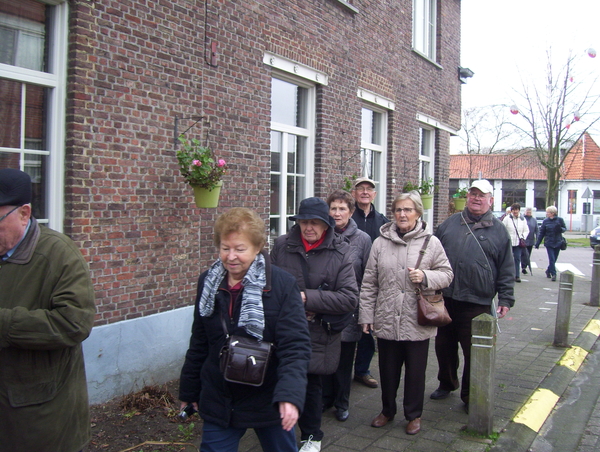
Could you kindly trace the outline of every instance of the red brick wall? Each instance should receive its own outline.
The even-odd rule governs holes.
[[[458,129],[460,119],[460,85],[458,80],[460,0],[439,1],[438,65],[434,65],[411,50],[412,0],[385,2],[373,0],[352,2],[360,14],[354,14],[334,0],[262,1],[124,0],[71,1],[66,174],[66,231],[77,241],[89,261],[97,291],[98,325],[186,306],[194,301],[196,276],[216,257],[211,238],[214,217],[231,206],[253,207],[267,220],[269,211],[270,125],[270,68],[262,63],[263,52],[270,52],[302,63],[329,75],[329,84],[318,88],[315,195],[322,196],[343,184],[343,178],[357,171],[359,156],[347,163],[345,172],[340,172],[341,151],[360,149],[360,106],[357,89],[364,88],[395,101],[396,110],[389,115],[388,199],[402,187],[406,167],[415,167],[418,156],[418,111]],[[201,122],[189,132],[204,137],[208,129],[208,144],[230,164],[218,209],[198,209],[192,204],[191,191],[179,174],[173,146],[173,118],[205,114],[210,124]],[[440,130],[436,142],[440,145],[436,176],[447,177],[448,133]],[[217,42],[217,68],[207,64],[208,46]],[[180,132],[193,122],[181,121]]]

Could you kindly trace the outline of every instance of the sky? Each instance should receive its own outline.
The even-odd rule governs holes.
[[[471,69],[475,74],[462,87],[462,109],[495,104],[511,104],[519,98],[513,91],[522,87],[522,80],[529,82],[538,78],[543,79],[546,72],[547,50],[552,49],[552,59],[556,68],[563,67],[571,50],[573,55],[583,57],[577,61],[576,69],[583,75],[600,76],[600,0],[462,0],[461,66]],[[591,59],[585,51],[589,48],[595,49],[599,55]],[[596,128],[591,135],[600,142],[600,129]],[[600,80],[597,87],[600,92]]]

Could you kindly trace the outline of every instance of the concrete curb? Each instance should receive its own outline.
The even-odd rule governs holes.
[[[585,358],[600,336],[600,311],[599,309],[570,347],[566,349],[561,359],[553,368],[503,431],[490,452],[521,451],[528,451],[535,439],[539,431],[559,400],[566,390],[578,371]]]

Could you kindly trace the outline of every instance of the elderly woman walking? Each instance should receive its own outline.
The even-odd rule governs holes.
[[[204,419],[201,452],[235,452],[247,428],[254,428],[264,451],[282,451],[293,452],[297,451],[294,427],[304,406],[307,370],[310,358],[310,342],[300,293],[293,276],[270,264],[270,257],[262,250],[266,240],[264,221],[253,211],[243,208],[233,208],[218,218],[214,230],[214,240],[219,250],[219,259],[199,277],[190,344],[181,373],[179,397],[183,407],[191,403]],[[226,342],[226,335],[234,334],[272,343],[274,347],[262,385],[256,386],[226,381],[220,369],[220,352]]]
[[[315,197],[304,199],[300,204],[298,214],[289,218],[297,222],[288,233],[276,239],[271,254],[273,262],[295,276],[299,286],[307,317],[312,347],[312,354],[308,372],[308,379],[304,409],[298,422],[301,432],[302,452],[320,452],[323,433],[321,429],[322,411],[322,376],[334,373],[338,366],[341,347],[341,334],[343,319],[351,318],[358,301],[358,290],[353,265],[353,252],[349,244],[340,236],[334,233],[335,222],[329,214],[329,209],[325,201]]]
[[[543,241],[546,248],[549,263],[545,273],[547,278],[551,278],[552,281],[556,281],[556,271],[555,264],[559,255],[563,238],[562,233],[566,231],[566,225],[563,219],[557,216],[557,208],[553,206],[549,206],[546,210],[546,218],[543,220],[535,246],[536,249],[539,249],[539,245]]]
[[[397,411],[396,399],[403,365],[405,368],[405,376],[403,405],[405,418],[408,422],[406,429],[407,434],[417,434],[420,430],[424,400],[425,378],[430,338],[436,335],[437,327],[419,326],[417,319],[417,298],[414,284],[420,284],[426,294],[446,287],[452,282],[453,274],[449,261],[439,240],[426,232],[426,223],[422,221],[423,207],[419,194],[413,191],[398,196],[391,205],[395,220],[381,227],[381,235],[374,242],[364,275],[361,290],[359,323],[363,325],[363,331],[373,330],[378,342],[382,406],[381,413],[374,418],[371,425],[375,427],[383,427],[394,418]],[[415,268],[425,243],[427,243],[419,268]]]

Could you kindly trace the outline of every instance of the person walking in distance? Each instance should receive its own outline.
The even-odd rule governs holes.
[[[377,195],[376,186],[374,181],[366,177],[359,177],[354,182],[352,193],[351,193],[356,202],[356,206],[352,218],[356,223],[357,227],[368,234],[372,243],[380,234],[380,228],[389,221],[384,215],[376,210],[373,202]],[[370,388],[378,388],[378,382],[371,376],[369,368],[375,351],[375,342],[371,332],[367,333],[363,332],[357,346],[354,368],[354,380],[361,383]]]
[[[434,235],[441,241],[454,273],[454,278],[449,287],[443,289],[445,304],[452,319],[451,324],[438,328],[435,344],[435,349],[439,368],[438,373],[439,387],[429,396],[434,400],[447,398],[453,390],[461,388],[460,395],[467,411],[469,402],[471,334],[471,320],[483,313],[495,314],[500,318],[504,317],[514,304],[514,275],[515,269],[511,241],[505,226],[493,214],[491,208],[493,204],[493,188],[489,181],[483,179],[472,182],[467,195],[467,209],[451,216],[440,225]],[[459,384],[457,372],[459,365],[458,347],[459,343],[462,349],[464,364],[462,380]],[[498,295],[498,307],[494,303],[494,298]]]

